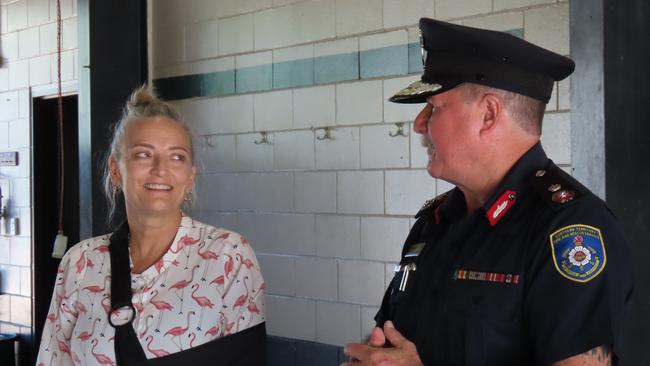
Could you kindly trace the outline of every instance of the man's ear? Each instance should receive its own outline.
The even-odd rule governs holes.
[[[480,102],[480,106],[482,114],[482,124],[480,130],[481,135],[492,132],[496,128],[500,121],[502,117],[504,111],[503,106],[503,102],[501,98],[495,94],[487,93],[482,98]]]

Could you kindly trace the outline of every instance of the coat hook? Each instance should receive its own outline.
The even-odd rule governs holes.
[[[397,128],[396,132],[390,132],[388,133],[390,137],[402,136],[406,137],[409,135],[404,132],[404,122],[398,122],[394,124],[398,127]]]
[[[259,144],[263,144],[265,143],[270,144],[269,140],[268,139],[268,132],[266,131],[261,131],[260,133],[261,137],[260,140],[254,140],[254,144],[259,145]]]
[[[324,133],[322,136],[316,136],[316,139],[320,141],[327,140],[325,139],[334,140],[334,139],[331,135],[332,127],[325,127],[321,129],[325,132]]]
[[[210,147],[214,148],[215,146],[212,140],[212,135],[204,135],[205,144]]]

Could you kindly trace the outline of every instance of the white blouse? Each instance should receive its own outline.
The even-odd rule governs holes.
[[[265,321],[264,281],[253,251],[246,239],[234,232],[200,223],[187,216],[183,216],[178,230],[170,248],[157,263],[139,274],[132,273],[132,300],[136,313],[132,324],[147,358],[160,357],[196,346],[220,337],[252,327]],[[59,265],[56,283],[38,354],[37,365],[115,365],[114,330],[108,323],[107,316],[110,306],[110,259],[108,248],[110,234],[85,240],[72,247],[63,258]]]

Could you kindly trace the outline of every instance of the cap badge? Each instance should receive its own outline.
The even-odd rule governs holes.
[[[418,30],[420,44],[422,57],[422,62],[424,67],[426,67],[426,61],[427,59],[428,53],[424,46],[424,37],[423,37],[421,29]]]
[[[604,268],[606,264],[606,255],[605,248],[600,230],[597,228],[585,225],[571,225],[562,228],[550,235],[550,241],[553,257],[555,267],[561,275],[573,281],[580,282],[587,282],[596,277]]]
[[[491,226],[495,226],[499,221],[505,214],[514,204],[516,200],[516,193],[511,190],[507,190],[500,196],[486,212],[486,216],[490,222]]]
[[[559,184],[553,184],[548,187],[548,191],[552,192],[556,192],[560,190],[561,189],[561,185]]]
[[[536,177],[541,177],[545,175],[546,173],[546,171],[544,170],[539,170],[535,173]]]

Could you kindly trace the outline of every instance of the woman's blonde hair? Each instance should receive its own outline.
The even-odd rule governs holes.
[[[113,182],[109,168],[109,162],[111,158],[118,162],[122,159],[122,152],[125,134],[129,125],[143,118],[160,117],[166,117],[181,125],[186,133],[190,146],[190,156],[193,166],[195,161],[194,146],[191,130],[182,118],[180,114],[174,106],[160,99],[152,88],[145,84],[133,91],[126,103],[121,118],[113,127],[113,132],[110,144],[103,163],[103,186],[108,205],[107,224],[111,222],[115,211],[117,198],[121,191],[121,187]]]

